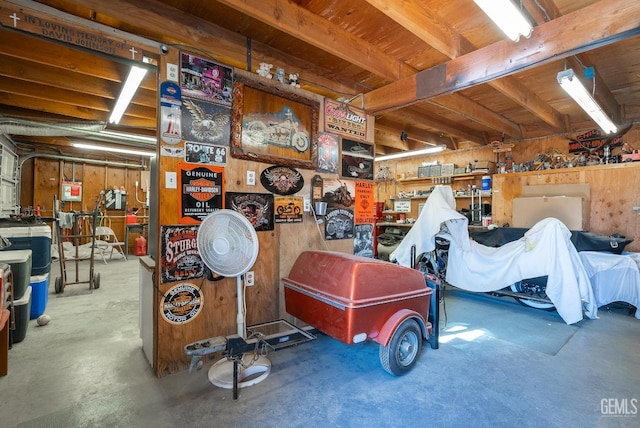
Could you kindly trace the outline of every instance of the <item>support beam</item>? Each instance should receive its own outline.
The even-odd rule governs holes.
[[[387,0],[367,0],[367,2],[410,31],[415,35],[451,59],[471,52],[477,49],[474,45],[445,22],[435,13],[429,9],[425,9],[417,0],[406,0],[402,2],[398,2]],[[518,104],[530,111],[539,118],[555,128],[562,129],[563,120],[560,113],[554,109],[526,87],[517,81],[514,77],[508,76],[500,80],[489,82],[490,86]],[[494,126],[485,122],[490,128]],[[482,118],[474,118],[481,122]]]
[[[481,123],[486,126],[497,131],[502,132],[517,139],[521,139],[522,137],[518,124],[478,104],[473,102],[460,93],[454,93],[449,95],[433,99],[431,103],[461,115],[474,121]],[[471,103],[475,104],[473,108],[469,108]]]
[[[338,26],[314,14],[292,2],[285,2],[274,0],[262,0],[258,2],[250,2],[239,0],[218,0],[218,2],[259,20],[273,27],[335,55],[366,70],[376,70],[376,74],[390,80],[397,80],[415,73],[415,70],[404,63],[389,56],[377,47],[364,41]]]
[[[509,40],[503,40],[424,71],[365,94],[365,108],[369,113],[376,114],[447,94],[484,83],[560,59],[635,36],[640,34],[640,24],[637,18],[640,14],[640,3],[621,0],[602,0],[580,10],[538,26],[531,37],[516,44]],[[397,96],[400,88],[404,91],[412,88],[411,95]],[[602,14],[607,14],[610,19],[602,20]]]

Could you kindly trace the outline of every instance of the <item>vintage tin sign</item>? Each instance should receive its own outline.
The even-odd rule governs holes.
[[[204,301],[204,297],[200,289],[194,285],[189,283],[182,283],[170,288],[164,295],[160,303],[160,312],[165,321],[175,325],[185,324],[191,321],[201,312]]]
[[[267,168],[260,174],[260,182],[267,190],[273,193],[284,196],[294,194],[300,191],[304,185],[304,180],[302,175],[295,169],[285,166],[276,165]]]
[[[183,224],[196,224],[201,222],[207,215],[216,210],[223,208],[223,168],[214,166],[202,165],[199,166],[185,163],[180,163],[178,176],[179,180],[179,188],[181,192],[180,203],[180,211],[181,217],[179,222]]]
[[[161,226],[161,282],[164,283],[187,280],[204,276],[205,268],[198,251],[197,242],[197,238],[198,226]]]

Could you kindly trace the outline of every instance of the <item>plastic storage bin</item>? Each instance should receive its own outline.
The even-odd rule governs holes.
[[[50,272],[51,258],[51,246],[52,236],[51,227],[46,224],[38,224],[40,225],[0,226],[0,236],[8,239],[13,245],[2,251],[25,250],[29,249],[33,251],[32,258],[31,275],[41,275]]]
[[[0,264],[5,263],[10,265],[13,276],[13,287],[14,291],[13,295],[14,301],[22,298],[29,286],[31,274],[32,252],[31,250],[13,250],[11,251],[0,251]]]
[[[29,319],[29,315],[31,306],[31,288],[27,286],[27,291],[23,297],[18,300],[14,300],[15,324],[15,328],[10,335],[10,343],[18,343],[24,340],[26,337]]]
[[[45,311],[48,300],[48,295],[49,273],[42,275],[31,276],[30,280],[31,294],[31,298],[30,319],[35,319],[42,315]]]

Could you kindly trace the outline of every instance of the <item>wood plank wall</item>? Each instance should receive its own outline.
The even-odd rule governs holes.
[[[96,164],[64,159],[55,159],[43,157],[36,157],[26,161],[21,167],[20,194],[20,203],[23,208],[40,206],[42,217],[53,217],[53,201],[55,195],[60,202],[60,211],[78,211],[89,212],[95,209],[100,193],[115,187],[125,189],[127,195],[125,209],[115,210],[106,210],[104,201],[98,208],[102,215],[103,224],[112,228],[120,241],[124,241],[125,235],[125,217],[128,209],[139,208],[139,222],[146,222],[145,217],[148,213],[145,205],[137,202],[135,195],[135,182],[142,183],[141,172],[148,169],[148,160],[143,160],[138,164],[131,163],[131,167],[110,165],[105,159],[103,164]],[[73,180],[82,182],[82,200],[78,202],[61,202],[61,193],[62,181]],[[138,234],[129,234],[129,251],[133,253],[133,243]],[[138,199],[144,201],[145,195],[139,190]]]
[[[274,230],[258,232],[260,250],[253,270],[255,274],[255,286],[246,289],[247,325],[276,320],[281,318],[296,321],[286,313],[283,290],[280,284],[280,278],[286,276],[301,251],[313,249],[327,249],[349,253],[353,253],[353,239],[326,241],[320,237],[317,226],[310,215],[305,213],[303,223],[276,225]],[[204,303],[200,314],[187,323],[180,325],[170,324],[157,313],[162,297],[172,287],[181,282],[157,283],[154,302],[155,320],[155,359],[156,375],[161,376],[187,369],[190,360],[182,351],[185,344],[215,336],[224,336],[236,333],[237,294],[235,277],[213,282],[203,279],[188,281],[199,287],[204,297]],[[259,183],[259,176],[270,164],[238,159],[228,156],[223,175],[225,191],[267,193]],[[159,162],[159,225],[175,225],[179,222],[178,189],[165,189],[164,172],[177,172],[180,159],[160,155]],[[311,179],[317,172],[298,168],[306,184],[296,196],[310,197],[310,185]],[[160,63],[160,80],[166,79],[164,72],[167,62],[178,64],[178,51],[172,48]],[[256,171],[257,186],[249,186],[245,183],[247,170]],[[323,99],[319,95],[308,93],[300,89],[294,89],[310,98]],[[234,73],[250,78],[259,77],[236,69]],[[367,135],[373,135],[373,120],[369,120],[371,128]],[[209,355],[210,359],[217,360],[221,355]],[[162,254],[158,253],[155,260],[162,260]],[[336,177],[320,174],[324,179]],[[161,277],[158,265],[156,279]],[[284,86],[281,90],[295,90]],[[322,111],[319,123],[323,123]]]

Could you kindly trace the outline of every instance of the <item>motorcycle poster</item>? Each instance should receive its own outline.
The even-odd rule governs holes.
[[[324,180],[322,201],[327,203],[328,208],[351,208],[353,204],[355,195],[355,182],[351,180],[329,179]]]
[[[373,150],[373,145],[342,138],[342,177],[356,179],[360,179],[373,180],[373,165],[374,161]]]
[[[222,106],[194,99],[183,98],[182,103],[182,138],[193,142],[210,143],[222,146],[229,146],[230,142],[231,125],[230,124],[231,110],[227,107]]]
[[[373,224],[355,224],[354,249],[354,255],[365,257],[374,258],[373,243]]]
[[[183,96],[204,100],[229,107],[232,107],[232,102],[233,68],[184,52],[181,52],[181,62],[180,67],[181,73],[180,80],[180,85]]]
[[[341,208],[336,208],[332,209],[328,209],[324,219],[325,227],[325,240],[350,239],[354,237],[354,217],[353,210]]]
[[[317,171],[335,174],[338,174],[338,136],[333,134],[321,132],[320,131],[318,139],[318,164]]]
[[[267,231],[274,230],[274,194],[250,193],[226,192],[225,197],[225,208],[234,210],[243,215],[249,221],[256,231]]]
[[[295,196],[274,196],[275,214],[275,224],[303,223],[303,198]]]
[[[310,149],[311,141],[309,132],[305,129],[300,120],[289,106],[283,106],[281,110],[273,114],[254,113],[246,115],[243,119],[242,128],[242,142],[243,146],[252,147],[270,146],[291,149],[298,153],[305,153]]]

